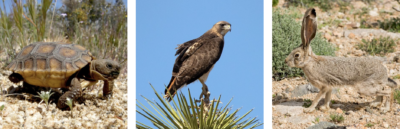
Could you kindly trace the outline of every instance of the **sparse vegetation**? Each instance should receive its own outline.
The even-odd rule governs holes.
[[[393,76],[393,79],[400,79],[400,74]]]
[[[273,0],[273,7],[276,7],[278,5],[279,1],[280,0]]]
[[[307,108],[311,106],[312,102],[310,99],[305,99],[303,105],[303,107]]]
[[[383,21],[379,20],[378,21],[379,28],[381,28],[387,31],[398,33],[400,32],[400,18],[398,17],[393,17],[395,18],[385,19]]]
[[[374,126],[376,124],[371,123],[367,123],[365,126],[369,128]]]
[[[400,90],[396,89],[395,88],[394,97],[394,98],[399,105],[400,103]]]
[[[48,110],[49,100],[51,96],[51,95],[55,94],[51,92],[51,88],[49,91],[42,91],[39,93],[38,91],[38,96],[36,97],[38,97],[45,101],[46,105],[46,107]]]
[[[344,121],[344,119],[343,115],[339,114],[330,114],[330,120],[333,122],[340,123]]]
[[[359,49],[367,52],[368,54],[373,55],[379,55],[383,56],[388,53],[394,52],[394,48],[396,45],[397,40],[395,40],[389,37],[378,37],[380,38],[375,38],[370,41],[368,41],[364,39],[362,39],[362,43],[358,44],[357,47]]]
[[[10,63],[21,48],[31,43],[47,41],[47,42],[64,40],[71,43],[83,45],[87,49],[97,58],[105,58],[114,60],[120,62],[124,66],[126,65],[127,57],[127,11],[124,5],[120,3],[110,3],[105,0],[100,0],[96,1],[90,0],[82,0],[80,4],[77,4],[78,1],[74,0],[68,1],[63,1],[63,7],[55,9],[56,3],[51,0],[43,0],[39,2],[35,0],[29,0],[24,3],[20,0],[14,0],[13,6],[10,13],[5,11],[10,9],[4,7],[0,8],[0,43],[1,47],[0,52],[12,56],[7,56],[3,59],[0,58],[0,62],[6,62],[2,67],[6,67],[8,63]]]
[[[297,7],[300,6],[305,8],[318,7],[324,11],[326,11],[331,10],[333,6],[331,5],[335,5],[339,6],[341,12],[342,11],[347,11],[347,7],[350,5],[350,1],[346,0],[328,0],[330,1],[322,0],[287,0],[288,4],[292,5]]]
[[[320,118],[318,117],[316,117],[314,121],[311,122],[315,124],[316,124],[320,122]]]
[[[69,106],[71,113],[71,117],[73,117],[73,99],[68,98],[65,100],[68,100],[64,103]]]

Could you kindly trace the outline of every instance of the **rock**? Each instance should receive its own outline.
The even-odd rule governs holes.
[[[344,114],[349,115],[353,115],[355,113],[352,111],[348,111]]]
[[[372,9],[374,10],[369,11],[369,15],[373,17],[378,16],[379,16],[379,13],[377,8]]]
[[[332,104],[331,107],[334,108],[339,108],[345,106],[342,104]]]
[[[354,39],[355,38],[355,34],[354,33],[350,33],[348,36],[349,38]]]
[[[330,122],[329,122],[324,121],[320,122],[314,125],[307,128],[308,129],[322,129],[330,127],[333,127],[331,126],[335,127],[336,125]]]
[[[369,118],[369,115],[362,115],[360,119],[361,120],[367,118]]]
[[[276,111],[282,114],[287,114],[287,113],[291,116],[295,116],[299,114],[302,114],[304,108],[302,107],[303,103],[304,102],[283,102],[285,103],[281,103],[275,106]]]
[[[358,1],[350,3],[352,4],[354,8],[358,8],[361,9],[362,7],[366,7],[366,4],[361,1]]]
[[[400,54],[399,54],[397,55],[393,58],[394,63],[395,62],[398,63],[400,63]],[[0,103],[0,105],[1,105],[1,104]]]
[[[325,36],[324,34],[325,39],[330,40],[331,40],[331,35],[329,33],[325,33]]]
[[[333,35],[339,38],[343,36],[343,33],[339,32],[333,32]]]
[[[365,111],[369,113],[374,114],[374,112],[369,108],[371,107],[367,107],[366,106]]]
[[[314,93],[318,93],[319,91],[320,90],[309,83],[308,84],[302,85],[295,87],[293,91],[292,90],[291,95],[292,99],[294,97],[300,97],[307,94]],[[337,94],[338,92],[337,93],[338,89],[336,88],[332,90],[332,94]]]
[[[339,108],[337,108],[336,111],[337,113],[342,114],[344,112]]]
[[[311,122],[313,119],[313,117],[309,116],[293,116],[288,118],[287,117],[288,122],[295,124],[303,124]]]
[[[388,37],[388,36],[394,39],[396,38],[400,38],[400,33],[387,32],[387,31],[380,29],[354,29],[352,30],[344,30],[344,32],[343,32],[345,36],[349,36],[352,32],[355,36],[360,36],[364,37],[365,36],[374,35],[374,37],[380,37],[380,36],[384,37]]]
[[[364,52],[361,50],[357,50],[353,51],[353,53],[354,55],[359,57],[364,55]]]
[[[382,126],[383,124],[383,127],[388,128],[389,126],[390,125],[386,122],[383,122]]]
[[[345,25],[349,28],[351,28],[356,29],[360,27],[360,23],[352,23]]]

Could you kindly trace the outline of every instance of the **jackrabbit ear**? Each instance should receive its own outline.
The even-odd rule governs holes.
[[[316,12],[314,8],[309,8],[305,13],[302,23],[301,33],[302,43],[303,48],[307,48],[310,44],[311,40],[315,37],[316,31],[317,29]]]

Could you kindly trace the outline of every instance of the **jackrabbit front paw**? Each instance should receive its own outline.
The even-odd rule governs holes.
[[[310,113],[314,111],[315,109],[316,108],[312,108],[308,107],[310,108],[305,108],[304,107],[303,112],[308,113]]]
[[[388,112],[390,109],[391,108],[382,108],[384,107],[380,108],[380,112],[384,114]]]
[[[330,109],[331,108],[326,105],[324,105],[319,108],[321,111],[326,111]]]

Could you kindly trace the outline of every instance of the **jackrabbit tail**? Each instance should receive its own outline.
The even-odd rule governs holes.
[[[316,9],[311,8],[306,11],[302,22],[301,35],[302,43],[299,47],[294,49],[285,59],[285,63],[290,67],[294,67],[301,68],[311,84],[320,90],[310,107],[304,109],[304,112],[310,112],[314,111],[320,99],[325,95],[325,102],[320,108],[320,110],[326,110],[330,108],[329,103],[331,99],[332,87],[350,86],[355,88],[359,94],[370,96],[377,96],[375,100],[369,104],[374,107],[380,107],[383,102],[383,97],[388,97],[384,107],[379,108],[384,113],[390,110],[391,105],[393,98],[393,94],[394,88],[398,86],[392,79],[388,78],[387,71],[380,60],[375,58],[361,57],[341,57],[319,56],[314,54],[310,45],[312,39],[315,37],[317,28],[317,20]]]

